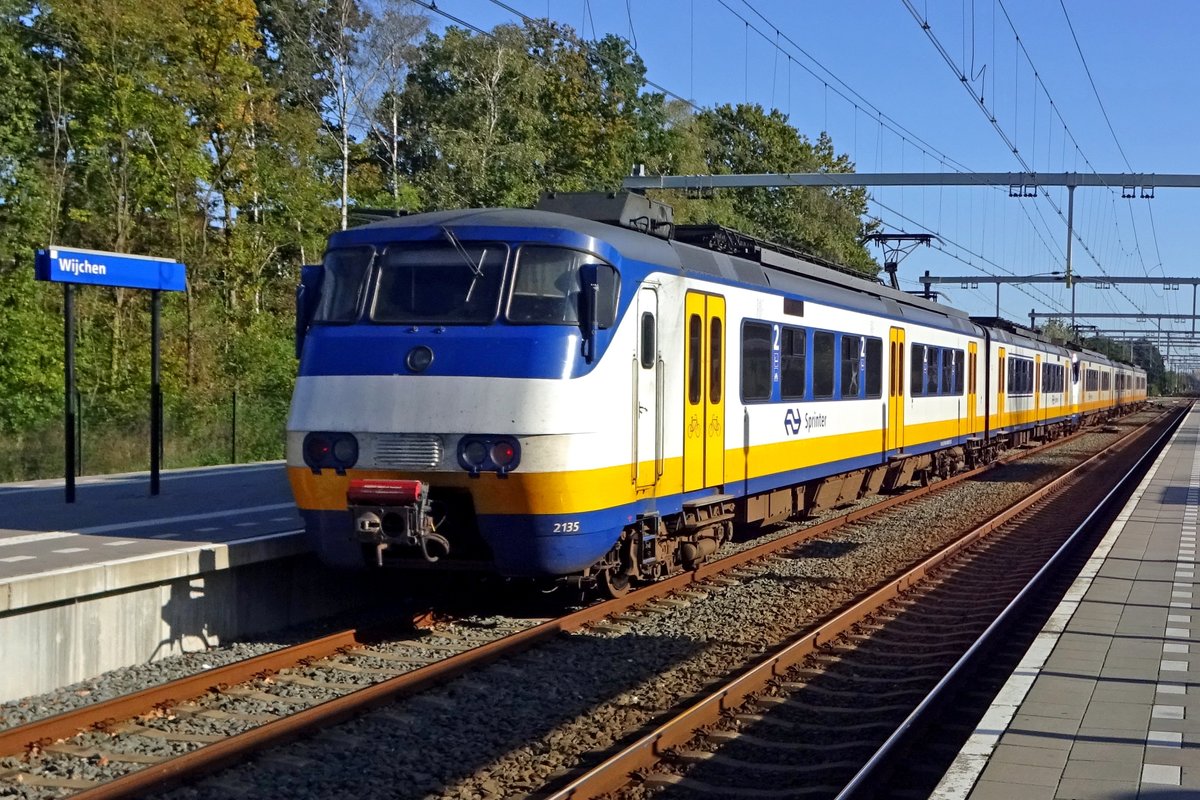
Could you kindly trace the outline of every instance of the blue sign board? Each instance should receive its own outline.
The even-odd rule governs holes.
[[[35,259],[35,277],[39,280],[63,283],[111,286],[164,291],[186,291],[186,266],[170,259],[58,247],[37,251]]]

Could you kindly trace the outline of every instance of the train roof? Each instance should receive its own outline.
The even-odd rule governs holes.
[[[332,234],[330,238],[330,246],[337,246],[377,241],[381,235],[386,236],[391,232],[409,231],[421,228],[431,228],[429,239],[440,237],[440,229],[446,227],[458,229],[465,227],[492,228],[546,228],[563,230],[590,237],[606,242],[618,250],[623,257],[655,263],[669,263],[670,247],[664,240],[631,229],[561,213],[532,209],[480,208],[428,212],[381,220]]]
[[[490,208],[438,211],[384,219],[332,234],[329,244],[334,247],[374,242],[391,234],[430,228],[429,238],[435,238],[441,228],[546,228],[566,231],[603,241],[617,250],[621,257],[688,273],[698,273],[748,285],[765,287],[871,313],[879,313],[971,333],[977,330],[964,312],[811,261],[765,248],[749,255],[733,255],[604,221],[547,210]]]
[[[330,235],[330,247],[374,243],[395,233],[406,239],[433,239],[441,236],[441,228],[550,229],[594,239],[612,247],[623,257],[682,274],[697,273],[747,285],[764,287],[867,313],[874,313],[978,336],[987,328],[995,340],[1022,344],[1066,355],[1076,351],[1094,361],[1119,363],[1099,353],[1060,345],[1031,330],[1023,329],[1001,320],[968,317],[967,313],[857,276],[816,260],[764,246],[741,247],[735,254],[670,237],[676,227],[670,221],[669,209],[639,196],[619,193],[569,193],[543,196],[542,203],[572,212],[568,213],[543,209],[482,208],[437,211],[385,218]],[[428,234],[413,236],[410,232],[425,228]]]

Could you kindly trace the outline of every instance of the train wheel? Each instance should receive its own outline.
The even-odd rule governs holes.
[[[605,596],[615,599],[627,595],[632,588],[632,584],[629,574],[616,567],[608,567],[598,576],[601,590]]]

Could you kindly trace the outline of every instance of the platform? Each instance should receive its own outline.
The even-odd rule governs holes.
[[[1069,799],[1200,798],[1200,644],[1200,612],[1194,603],[1197,516],[1200,498],[1200,409],[1192,410],[1174,434],[947,773],[932,796],[940,800]]]
[[[96,593],[120,590],[134,584],[167,580],[237,563],[272,559],[303,552],[302,525],[289,489],[283,462],[168,471],[162,474],[160,495],[151,498],[146,473],[79,478],[76,503],[64,503],[61,480],[0,485],[0,613]]]
[[[0,485],[0,692],[0,701],[48,690],[116,668],[149,661],[180,651],[194,651],[236,637],[275,630],[335,613],[355,602],[356,591],[329,575],[310,557],[282,462],[164,471],[159,496],[150,496],[147,473],[80,478],[74,504],[64,503],[62,479]]]

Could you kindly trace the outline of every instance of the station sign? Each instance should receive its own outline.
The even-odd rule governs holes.
[[[59,283],[107,286],[163,291],[186,291],[186,266],[171,259],[60,247],[51,247],[38,250],[35,257],[35,277],[39,280]]]

